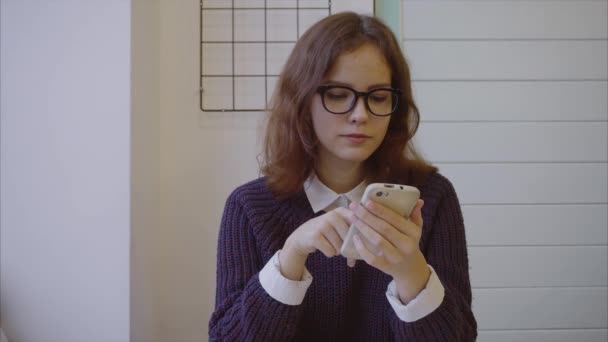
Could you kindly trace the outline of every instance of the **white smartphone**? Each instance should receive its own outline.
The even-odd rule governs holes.
[[[408,217],[416,205],[417,201],[420,197],[420,191],[415,187],[405,185],[380,183],[372,183],[367,186],[361,201],[362,204],[369,200],[379,203],[389,208],[401,216]],[[353,225],[351,225],[343,242],[340,252],[344,257],[356,259],[362,259],[355,247],[353,238],[356,234],[366,243],[366,238],[361,234],[359,234],[358,229]],[[373,253],[379,253],[375,250],[369,250]]]

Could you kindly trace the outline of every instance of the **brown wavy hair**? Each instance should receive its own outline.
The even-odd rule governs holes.
[[[420,117],[413,98],[409,68],[396,38],[389,28],[379,19],[350,12],[343,12],[322,19],[307,30],[297,42],[282,70],[270,103],[269,114],[264,141],[263,160],[259,171],[267,178],[267,183],[272,192],[279,197],[287,197],[301,191],[304,182],[314,170],[314,166],[318,156],[318,139],[313,128],[310,107],[317,88],[340,55],[353,51],[365,44],[372,43],[382,52],[391,71],[391,86],[401,90],[397,110],[391,116],[387,133],[381,145],[364,163],[366,179],[371,182],[390,182],[420,187],[431,173],[438,169],[426,162],[414,148],[412,138],[418,128]]]

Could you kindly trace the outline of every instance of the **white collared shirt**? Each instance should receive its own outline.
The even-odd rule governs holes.
[[[433,268],[428,264],[431,274],[426,286],[415,298],[405,305],[400,301],[394,280],[389,283],[386,294],[387,299],[397,315],[402,321],[411,322],[421,319],[434,311],[442,303],[444,296],[444,288]],[[306,268],[301,281],[294,281],[286,278],[281,274],[278,259],[279,249],[261,271],[259,277],[261,285],[270,296],[281,303],[289,305],[300,305],[305,297],[306,292],[313,280],[312,276]],[[304,184],[304,189],[312,209],[316,213],[322,210],[327,212],[339,207],[347,207],[350,202],[360,202],[367,184],[365,180],[346,194],[337,194],[320,181],[317,176],[311,175]]]

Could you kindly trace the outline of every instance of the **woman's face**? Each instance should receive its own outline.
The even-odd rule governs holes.
[[[323,167],[332,167],[342,165],[355,166],[367,160],[379,146],[385,137],[391,116],[380,117],[369,113],[363,97],[359,97],[355,106],[351,111],[344,114],[332,114],[323,107],[321,94],[317,93],[312,100],[311,113],[314,130],[320,142],[319,151],[319,161]],[[379,49],[371,44],[365,44],[352,52],[341,55],[325,77],[323,85],[337,85],[350,87],[360,92],[366,92],[373,89],[383,87],[391,87],[391,74],[390,69]],[[341,96],[338,91],[334,96]]]

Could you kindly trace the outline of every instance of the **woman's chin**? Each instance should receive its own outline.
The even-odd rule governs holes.
[[[361,151],[353,151],[349,153],[344,153],[339,156],[342,160],[346,162],[361,163],[365,162],[371,155],[371,153],[369,153]]]

